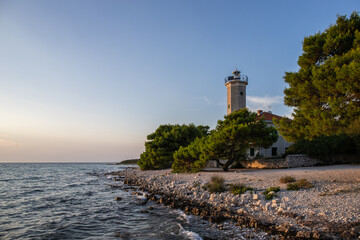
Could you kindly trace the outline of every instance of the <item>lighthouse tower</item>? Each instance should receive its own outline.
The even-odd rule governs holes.
[[[228,115],[232,113],[233,112],[246,107],[246,85],[248,85],[248,77],[245,75],[241,75],[241,72],[236,69],[231,73],[234,75],[226,77],[225,80],[225,85],[227,89],[227,113]]]

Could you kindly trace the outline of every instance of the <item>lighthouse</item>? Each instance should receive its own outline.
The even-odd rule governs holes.
[[[246,87],[248,84],[248,77],[245,75],[241,75],[241,72],[239,71],[235,68],[235,69],[232,73],[233,75],[225,78],[225,85],[227,89],[227,115],[231,114],[233,112],[246,107]]]

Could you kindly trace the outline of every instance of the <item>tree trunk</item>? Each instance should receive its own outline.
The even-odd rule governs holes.
[[[229,167],[235,160],[236,159],[232,158],[228,160],[223,167],[223,169],[226,173],[227,172]]]

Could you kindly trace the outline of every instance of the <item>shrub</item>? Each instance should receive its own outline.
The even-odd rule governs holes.
[[[296,182],[296,184],[302,189],[306,189],[315,187],[314,186],[314,185],[310,183],[307,179],[301,179]]]
[[[294,191],[300,190],[299,186],[295,183],[291,183],[287,185],[287,190]]]
[[[231,184],[229,189],[231,193],[236,194],[234,195],[239,195],[246,192],[248,190],[253,190],[253,188],[249,187],[246,186],[246,185],[239,183],[234,183],[236,184]]]
[[[217,193],[224,192],[226,189],[224,183],[224,178],[223,178],[219,176],[215,175],[211,177],[211,182],[206,184],[206,189],[211,193]]]
[[[263,195],[265,195],[265,199],[267,200],[271,200],[272,198],[278,196],[275,193],[280,191],[280,188],[278,187],[271,187],[267,189],[263,192]]]
[[[145,151],[140,155],[140,159],[137,163],[140,167],[141,170],[148,170],[170,168],[173,162],[173,155],[176,150],[178,150],[182,145],[183,147],[187,146],[196,139],[208,135],[209,126],[195,126],[194,124],[186,125],[185,124],[181,125],[169,125],[161,125],[157,128],[155,132],[148,135],[145,144]]]
[[[174,152],[173,157],[174,161],[172,165],[173,172],[177,173],[182,172],[197,172],[203,169],[205,166],[208,160],[203,152],[203,147],[207,138],[205,137],[201,137],[203,138],[197,138],[187,146],[185,147],[181,147],[176,151]]]
[[[290,176],[285,176],[280,178],[280,183],[287,183],[296,182],[296,179],[294,177]]]
[[[314,185],[310,183],[307,179],[301,179],[297,181],[298,182],[288,184],[287,186],[287,190],[292,190],[296,191],[302,189],[306,189],[315,187],[314,186]]]
[[[297,141],[290,146],[286,151],[286,154],[305,154],[316,157],[321,157],[334,154],[355,153],[356,151],[356,142],[353,137],[346,134],[337,134],[339,135],[324,136],[320,136],[312,140],[305,140],[305,139]]]

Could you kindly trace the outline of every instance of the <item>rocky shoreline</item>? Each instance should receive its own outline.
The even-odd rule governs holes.
[[[204,172],[193,174],[174,174],[169,170],[143,172],[138,169],[130,169],[112,174],[129,186],[137,186],[140,191],[146,192],[146,201],[150,200],[174,208],[183,210],[187,214],[193,214],[214,223],[231,222],[238,227],[257,228],[275,238],[292,239],[360,239],[360,216],[359,212],[360,194],[360,165],[346,165],[335,167],[326,167],[255,171],[241,170],[237,172],[227,173],[220,172],[216,173]],[[229,192],[211,194],[203,188],[213,174],[223,176],[227,183],[236,182],[241,182],[251,186],[253,190],[240,195],[235,195]],[[297,191],[286,191],[278,182],[279,176],[291,175],[297,178],[305,176],[314,184],[314,188]],[[268,187],[280,185],[281,190],[274,199],[266,200],[262,192]],[[309,207],[312,203],[314,207]]]

